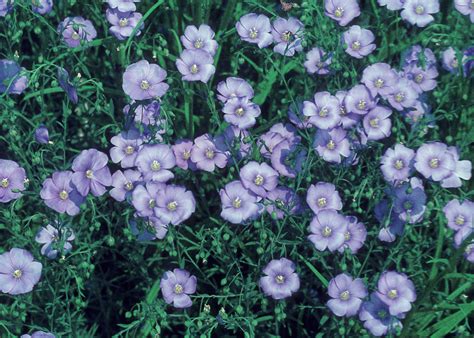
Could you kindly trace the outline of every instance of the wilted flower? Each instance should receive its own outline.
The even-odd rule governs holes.
[[[126,12],[135,11],[136,7],[135,2],[140,2],[140,0],[107,0],[107,2],[110,8],[115,9],[122,12]]]
[[[48,13],[52,11],[53,5],[53,0],[35,0],[31,2],[32,10],[35,12],[43,15]]]
[[[172,304],[176,308],[187,308],[192,305],[192,301],[189,295],[196,293],[197,278],[185,270],[176,268],[172,271],[165,272],[160,282],[160,287],[164,299],[167,304]]]
[[[218,93],[217,97],[221,102],[225,102],[231,99],[238,98],[246,98],[250,100],[254,97],[254,91],[249,83],[243,79],[235,77],[229,77],[224,81],[219,82],[217,89]]]
[[[129,196],[131,196],[132,192],[135,187],[136,183],[141,180],[141,173],[137,171],[128,169],[123,172],[118,169],[112,176],[112,184],[111,184],[113,188],[109,191],[111,197],[120,202],[125,200]]]
[[[260,198],[249,190],[245,189],[240,181],[233,181],[225,185],[225,188],[220,190],[220,195],[222,207],[221,217],[226,220],[234,224],[241,224],[247,220],[256,216],[259,211],[259,203]]]
[[[143,227],[139,229],[137,222],[138,218],[130,221],[131,232],[136,236],[138,241],[149,241],[157,239],[163,239],[166,235],[168,231],[168,227],[157,217],[149,217],[143,219]]]
[[[385,154],[381,157],[381,169],[384,176],[385,180],[391,183],[395,183],[408,180],[412,170],[413,160],[415,156],[415,152],[401,144],[396,144],[394,148],[390,148],[386,150]]]
[[[391,121],[389,117],[392,115],[392,111],[389,109],[381,106],[377,106],[370,110],[368,114],[364,116],[363,122],[364,130],[367,136],[367,140],[380,140],[389,137],[391,134],[391,129],[392,125]]]
[[[404,274],[391,271],[385,271],[380,277],[378,284],[377,297],[388,306],[389,312],[393,317],[410,311],[412,302],[416,301],[416,294],[415,287],[412,281]]]
[[[241,17],[236,24],[236,28],[238,33],[242,40],[251,43],[257,44],[259,48],[264,48],[270,45],[273,41],[273,37],[271,33],[272,27],[270,21],[268,17],[262,14],[258,15],[254,13],[250,13]]]
[[[461,14],[470,16],[470,20],[473,24],[474,22],[474,6],[472,0],[454,0],[454,5],[455,7]]]
[[[208,134],[205,134],[198,137],[194,140],[194,145],[191,152],[191,161],[195,163],[198,169],[203,170],[210,172],[214,171],[216,166],[223,169],[226,165],[228,160],[227,155],[217,148],[215,143],[212,137]]]
[[[295,145],[299,143],[301,139],[297,134],[296,128],[289,124],[276,123],[278,124],[273,125],[271,129],[260,137],[258,141],[260,148],[260,153],[266,158],[271,158],[274,150],[278,145],[284,141],[288,141],[289,145]]]
[[[41,254],[51,259],[55,259],[59,252],[65,253],[69,252],[72,248],[72,244],[69,242],[74,240],[75,238],[74,232],[68,228],[62,228],[61,232],[56,228],[49,224],[45,227],[41,227],[36,236],[35,241],[43,245],[41,249]],[[61,249],[60,244],[63,244]]]
[[[387,6],[387,10],[388,9],[393,11],[402,9],[404,4],[405,0],[377,0],[379,5],[383,6]]]
[[[451,47],[448,48],[448,49],[443,52],[442,59],[442,63],[444,68],[448,71],[455,74],[458,72],[459,68],[459,63],[458,59],[456,55],[456,51]]]
[[[357,313],[362,303],[362,298],[366,297],[368,293],[365,285],[362,279],[358,278],[354,279],[350,276],[344,273],[338,275],[329,282],[328,289],[328,295],[333,298],[328,301],[327,305],[335,315],[340,317],[344,316],[348,317],[353,316]]]
[[[397,82],[399,77],[391,67],[391,66],[385,63],[377,63],[367,67],[364,69],[361,82],[369,89],[371,93],[374,97],[378,94],[384,97],[390,94]]]
[[[295,192],[295,191],[289,188],[280,186],[268,192],[266,198],[273,203],[267,205],[266,209],[269,214],[275,213],[276,217],[280,219],[284,218],[285,213],[288,213],[292,215],[299,213],[302,209],[299,197]]]
[[[435,19],[431,14],[437,14],[440,10],[439,0],[405,0],[401,14],[402,18],[407,21],[411,24],[420,27],[425,27]]]
[[[161,106],[159,101],[154,100],[148,104],[139,104],[134,110],[134,122],[148,126],[149,125],[159,125],[163,122],[160,118],[160,114]],[[131,114],[130,109],[136,103],[133,100],[132,103],[124,107],[123,111],[125,115]]]
[[[385,199],[381,201],[375,206],[374,211],[376,219],[380,222],[383,227],[379,232],[378,239],[384,242],[391,242],[395,241],[397,235],[401,235],[403,232],[405,223],[393,209],[393,206],[389,205],[389,201]]]
[[[345,105],[347,113],[352,113],[362,115],[364,115],[368,113],[370,109],[374,108],[376,106],[376,102],[367,87],[363,85],[357,85],[350,89],[345,98]]]
[[[163,82],[167,75],[166,71],[156,64],[151,64],[144,60],[132,64],[127,67],[123,75],[123,82],[122,87],[125,93],[130,96],[134,100],[145,100],[163,96],[167,92],[169,85]]]
[[[403,69],[410,65],[414,64],[426,68],[436,67],[437,61],[436,57],[433,51],[429,48],[425,48],[420,45],[414,45],[402,53],[402,63]]]
[[[345,26],[356,17],[358,17],[361,13],[359,5],[357,0],[325,0],[324,5],[325,3],[325,14],[329,17],[338,22],[340,26]]]
[[[355,25],[348,28],[350,29],[343,34],[344,43],[348,46],[345,50],[348,54],[356,58],[360,59],[370,54],[375,50],[376,46],[374,43],[375,37],[373,33],[370,30],[364,29],[357,25]]]
[[[159,191],[164,189],[166,185],[164,183],[148,182],[144,185],[139,185],[133,190],[132,195],[132,203],[137,212],[138,215],[142,217],[149,217],[154,216],[154,209],[157,204],[157,195]]]
[[[235,126],[229,125],[223,132],[223,133],[217,136],[215,141],[216,145],[219,150],[228,154],[229,160],[232,163],[234,163],[235,159],[239,160],[247,157],[252,149],[252,145],[247,139],[249,136],[249,132],[241,129]]]
[[[401,111],[407,108],[413,107],[416,103],[419,96],[417,92],[414,88],[411,81],[405,78],[399,78],[397,82],[393,88],[392,92],[386,97],[391,106],[397,110]]]
[[[455,147],[448,147],[448,152],[452,155],[455,162],[455,167],[452,173],[447,177],[442,180],[441,186],[445,188],[457,188],[462,186],[462,182],[461,179],[466,180],[470,180],[471,176],[472,167],[472,163],[468,160],[459,160],[459,150]]]
[[[80,211],[79,207],[83,201],[83,197],[78,192],[71,182],[73,174],[71,171],[59,171],[54,173],[51,178],[47,178],[43,183],[43,187],[40,193],[41,198],[42,198],[47,206],[60,213],[66,213],[71,216],[77,215]]]
[[[215,66],[213,65],[213,61],[212,55],[205,51],[201,50],[186,50],[188,49],[182,51],[180,58],[176,60],[176,65],[180,73],[183,75],[182,78],[183,81],[200,81],[206,84],[215,72]]]
[[[293,178],[301,171],[303,164],[306,158],[307,152],[304,148],[300,148],[297,143],[293,143],[287,140],[284,140],[277,145],[276,145],[271,154],[271,163],[273,168],[278,171],[280,175],[288,177]]]
[[[313,125],[309,122],[309,118],[303,115],[303,103],[299,102],[291,104],[288,110],[288,117],[291,123],[293,123],[296,127],[300,129],[304,129],[311,128],[312,126]]]
[[[196,26],[192,25],[186,26],[184,34],[180,38],[183,45],[186,49],[195,50],[202,50],[208,52],[212,56],[214,56],[218,47],[217,43],[214,39],[215,34],[211,27],[205,24],[201,24],[198,29]]]
[[[68,17],[63,20],[59,25],[57,31],[62,37],[65,43],[69,47],[76,47],[80,46],[82,41],[88,42],[92,41],[97,35],[97,33],[91,21],[90,21],[78,16],[79,17]]]
[[[13,161],[0,159],[0,203],[6,203],[19,198],[21,195],[20,191],[25,190],[24,182],[26,178],[26,174],[24,169],[20,167],[17,163]]]
[[[225,121],[241,129],[247,129],[255,125],[256,121],[256,117],[260,116],[261,112],[260,107],[249,100],[247,97],[239,98],[236,97],[228,100],[222,110],[224,113],[224,117]]]
[[[321,157],[326,161],[332,163],[341,163],[341,156],[347,158],[351,154],[349,140],[346,138],[347,132],[340,128],[336,128],[329,131],[323,130],[318,130],[314,139],[313,146]]]
[[[474,202],[465,199],[462,203],[459,200],[455,199],[447,203],[443,209],[443,211],[447,220],[447,226],[453,230],[457,231],[464,227],[470,228],[474,228],[473,224],[474,212]]]
[[[27,88],[28,84],[28,80],[26,76],[20,75],[24,68],[21,68],[17,62],[9,60],[4,59],[0,61],[0,94],[7,92],[9,94],[20,94]]]
[[[304,101],[303,108],[303,114],[309,118],[309,122],[315,126],[320,129],[331,129],[339,125],[341,120],[339,112],[339,102],[337,98],[333,96],[328,92],[319,92],[314,95],[314,101]]]
[[[23,249],[15,248],[0,255],[0,291],[7,294],[15,295],[24,294],[32,291],[34,286],[39,282],[42,270],[42,264],[35,261],[31,253]]]
[[[141,172],[145,181],[149,181],[150,180],[158,182],[166,182],[174,177],[174,175],[169,169],[173,168],[176,164],[176,160],[174,154],[169,146],[164,144],[154,144],[152,145],[145,145],[139,152],[136,159],[135,164],[140,172]]]
[[[47,127],[43,125],[40,125],[39,127],[35,129],[35,141],[41,144],[48,144],[49,142],[49,133]]]
[[[422,182],[419,178],[413,177],[409,183],[404,183],[392,189],[391,193],[393,197],[393,210],[397,213],[399,218],[404,221],[409,223],[414,224],[421,220],[426,209],[426,199],[427,199]]]
[[[303,51],[303,46],[301,45],[301,41],[304,28],[303,23],[299,20],[291,16],[288,20],[278,17],[273,23],[272,30],[272,34],[274,41],[276,44],[273,49],[273,51],[285,56],[293,56],[297,52]]]
[[[348,93],[345,91],[338,91],[335,95],[339,102],[339,113],[341,120],[341,125],[343,129],[349,129],[356,125],[359,121],[361,119],[361,115],[353,113],[347,111],[346,106],[345,100],[347,96]]]
[[[356,254],[358,250],[362,247],[366,239],[367,233],[366,227],[363,223],[359,222],[357,218],[353,216],[347,216],[348,225],[346,230],[344,234],[344,240],[345,238],[344,244],[337,250],[340,252],[344,252],[345,247],[349,248],[352,254]]]
[[[308,189],[306,199],[307,204],[315,214],[319,213],[323,210],[335,210],[337,211],[342,209],[342,202],[334,184],[323,182],[318,182],[316,185],[312,184]]]
[[[336,250],[344,244],[345,239],[344,235],[348,226],[348,222],[345,217],[334,210],[322,210],[315,215],[312,220],[308,229],[311,233],[307,238],[313,243],[317,250],[323,251],[327,248],[332,252]]]
[[[365,301],[362,305],[359,312],[359,319],[364,322],[364,326],[372,335],[377,336],[383,336],[389,333],[394,332],[396,328],[402,328],[402,324],[398,318],[390,315],[389,308],[377,295],[375,292],[370,295],[370,301]]]
[[[95,149],[90,149],[86,150],[83,150],[74,160],[72,164],[72,169],[74,172],[72,176],[72,181],[80,194],[85,197],[91,191],[94,196],[101,196],[106,192],[106,188],[112,184],[112,177],[109,168],[107,167],[108,159],[107,155]]]
[[[275,189],[278,184],[278,180],[279,174],[271,167],[265,163],[260,164],[254,161],[251,161],[241,168],[240,173],[240,177],[242,184],[245,188],[262,197],[266,197],[267,193]]]
[[[63,68],[58,66],[57,75],[58,82],[60,86],[66,93],[68,97],[74,104],[78,104],[78,96],[76,88],[74,85],[70,80],[69,74],[66,69]]]
[[[441,181],[453,174],[456,167],[456,162],[452,153],[448,151],[447,145],[439,142],[424,143],[416,152],[415,161],[414,165],[417,171],[421,173],[427,179],[431,178],[435,181]]]
[[[177,226],[186,220],[195,212],[196,202],[191,191],[186,190],[184,187],[173,185],[167,185],[165,188],[158,191],[155,210],[155,215],[160,218],[162,222],[166,225],[170,223]]]
[[[139,22],[142,18],[142,14],[137,12],[123,12],[116,9],[107,9],[106,13],[106,17],[108,21],[112,26],[109,31],[119,40],[124,40],[132,35],[133,31]],[[141,31],[137,29],[136,36],[140,35]],[[141,30],[144,27],[140,27]]]
[[[292,261],[285,258],[282,258],[278,260],[275,259],[270,261],[262,271],[265,275],[259,279],[259,285],[266,296],[271,296],[273,299],[278,300],[290,297],[294,293],[298,291],[300,287],[300,281],[295,269],[295,265]]]
[[[332,62],[332,54],[327,55],[325,51],[321,48],[315,47],[309,51],[306,55],[306,61],[303,63],[308,73],[312,74],[325,75],[331,73],[329,68]]]

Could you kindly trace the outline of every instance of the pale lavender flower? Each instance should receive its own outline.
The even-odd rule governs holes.
[[[155,210],[155,215],[160,218],[163,223],[167,225],[168,224],[178,225],[187,220],[195,212],[196,202],[191,191],[186,190],[184,187],[173,185],[167,185],[165,188],[158,191]]]
[[[240,173],[240,178],[243,186],[259,196],[266,197],[267,193],[275,189],[278,184],[278,179],[279,175],[277,171],[276,171],[266,163],[262,163],[260,164],[254,161],[251,161],[241,168]]]
[[[76,188],[72,183],[72,179],[73,173],[69,171],[60,171],[53,173],[52,178],[47,178],[43,183],[42,189],[39,194],[47,206],[60,213],[66,213],[71,216],[77,215],[80,211],[80,206],[84,199],[79,193]]]
[[[217,89],[218,93],[217,97],[220,101],[224,103],[231,99],[236,98],[243,98],[245,97],[250,100],[254,97],[254,90],[248,82],[243,79],[235,77],[229,77],[224,81],[219,82]]]
[[[413,160],[415,156],[415,152],[401,144],[396,144],[394,148],[390,148],[386,150],[385,154],[381,157],[381,169],[385,179],[387,181],[394,184],[398,182],[405,181],[408,179],[413,169]]]
[[[260,116],[261,112],[260,107],[256,104],[250,101],[247,97],[239,98],[236,97],[228,100],[222,110],[224,114],[225,121],[241,129],[247,129],[255,125],[256,121],[256,117]]]
[[[462,14],[470,17],[470,21],[474,24],[474,3],[470,0],[454,0],[454,5],[456,9],[457,10]]]
[[[138,182],[141,181],[141,173],[134,170],[128,169],[123,172],[118,169],[112,176],[112,188],[109,192],[110,196],[119,202],[124,201],[127,197],[131,196],[133,190]]]
[[[402,18],[407,21],[411,24],[420,27],[425,27],[435,19],[431,14],[437,14],[440,10],[439,0],[405,0],[401,14]]]
[[[4,17],[12,10],[14,2],[14,0],[0,0],[0,17]]]
[[[215,169],[217,165],[218,168],[224,168],[227,164],[228,159],[226,154],[218,149],[212,137],[208,134],[205,134],[198,137],[194,140],[194,145],[191,152],[191,161],[195,163],[198,169],[207,171],[212,173]]]
[[[107,0],[107,2],[110,8],[115,9],[116,9],[122,12],[126,12],[135,11],[136,7],[135,2],[140,2],[140,0]]]
[[[28,80],[26,76],[21,74],[24,69],[20,67],[18,63],[12,60],[2,59],[0,62],[0,94],[7,92],[9,94],[21,94],[28,86]]]
[[[405,1],[406,0],[377,0],[379,5],[383,6],[387,6],[387,9],[392,11],[401,10]]]
[[[176,308],[186,308],[191,307],[192,301],[189,295],[196,293],[197,279],[194,275],[190,275],[188,271],[181,269],[175,269],[172,271],[166,271],[160,281],[160,288],[164,299],[167,304],[172,304]]]
[[[147,145],[142,148],[137,155],[135,163],[138,169],[142,173],[144,181],[166,182],[174,177],[174,175],[169,169],[173,168],[176,164],[176,159],[169,145],[163,144],[155,144],[153,145]]]
[[[309,51],[306,55],[306,61],[303,63],[308,73],[311,74],[326,75],[330,73],[330,69],[329,68],[332,62],[332,53],[328,54],[321,48],[315,47]]]
[[[34,286],[39,282],[42,270],[42,264],[38,262],[34,261],[34,257],[27,250],[16,248],[11,249],[11,250],[0,255],[0,291],[7,294],[14,295],[24,294],[32,291]]]
[[[325,14],[329,17],[338,22],[340,26],[345,26],[355,18],[361,14],[360,8],[357,0],[324,0],[325,10]]]
[[[53,7],[53,0],[33,0],[31,6],[32,6],[32,10],[37,13],[43,15],[48,13],[52,11]]]
[[[185,29],[184,35],[181,36],[180,39],[183,45],[186,49],[195,50],[200,50],[208,52],[212,56],[214,56],[216,52],[218,47],[218,43],[214,40],[215,32],[211,28],[211,27],[205,24],[201,24],[198,29],[196,26],[192,25],[187,26]]]
[[[414,88],[411,81],[405,78],[399,78],[396,84],[393,88],[393,91],[386,97],[391,106],[397,110],[401,111],[407,108],[413,107],[416,103],[419,95]]]
[[[80,194],[85,197],[91,191],[94,196],[101,196],[106,192],[106,188],[112,184],[112,177],[109,168],[107,167],[108,159],[107,155],[95,149],[89,149],[87,150],[83,150],[74,160],[72,164],[72,169],[74,172],[72,176],[72,182],[75,186]]]
[[[307,237],[314,245],[317,250],[324,251],[327,247],[331,252],[335,251],[344,244],[345,239],[344,235],[348,226],[348,222],[345,217],[334,210],[322,210],[314,216],[308,229],[311,234]]]
[[[328,295],[333,298],[328,301],[327,305],[336,316],[343,317],[343,316],[348,317],[356,315],[362,303],[362,299],[368,295],[366,287],[362,279],[358,278],[353,279],[352,277],[344,273],[338,275],[329,282],[328,289]]]
[[[389,117],[392,115],[392,111],[389,109],[381,106],[377,106],[370,110],[368,114],[364,116],[363,122],[364,130],[367,136],[367,140],[380,140],[389,137],[391,134],[391,129],[392,125],[391,121]]]
[[[329,131],[322,130],[318,130],[315,137],[314,141],[313,146],[321,157],[326,161],[332,163],[341,163],[341,156],[347,158],[351,154],[349,140],[346,138],[347,132],[340,128],[336,128]]]
[[[363,85],[357,85],[350,89],[345,98],[345,105],[347,113],[352,113],[356,114],[363,115],[367,114],[370,110],[376,106],[376,102],[367,87]]]
[[[24,169],[17,164],[17,163],[13,161],[0,159],[0,203],[7,203],[22,196],[20,191],[26,190],[24,185],[26,177],[26,173]]]
[[[315,126],[320,129],[331,129],[339,125],[341,121],[341,118],[339,114],[339,101],[336,97],[325,91],[326,92],[319,92],[314,95],[314,101],[304,101],[303,106],[303,114],[309,118],[309,122]]]
[[[390,94],[397,82],[399,77],[396,73],[391,67],[391,66],[385,63],[377,63],[367,67],[364,69],[361,82],[368,88],[373,96],[380,95],[384,97]]]
[[[111,143],[115,146],[110,149],[110,154],[111,160],[115,163],[120,163],[122,168],[131,168],[135,166],[135,162],[138,154],[142,148],[143,139],[140,135],[139,131],[135,129],[131,129],[128,131],[124,131],[117,135],[111,138]]]
[[[436,67],[432,67],[424,69],[414,64],[412,64],[404,69],[404,73],[405,77],[412,81],[412,85],[416,92],[420,94],[424,92],[430,91],[436,88],[437,84],[436,77],[439,75]]]
[[[283,219],[286,214],[294,215],[299,213],[302,209],[299,196],[295,192],[295,191],[289,188],[280,186],[268,192],[266,198],[273,203],[266,206],[266,209],[269,214],[275,213],[276,218]]]
[[[159,191],[164,189],[166,185],[163,183],[148,182],[144,185],[139,185],[133,190],[132,195],[132,203],[137,212],[138,215],[142,217],[150,217],[154,216],[154,209],[157,203],[157,195]]]
[[[312,184],[308,189],[306,199],[307,204],[315,214],[319,213],[323,210],[341,210],[343,206],[339,195],[334,184],[323,182],[318,182],[316,185]]]
[[[56,338],[54,334],[42,331],[36,331],[30,335],[28,334],[24,334],[19,338]]]
[[[234,224],[240,224],[258,215],[260,207],[258,203],[261,199],[257,195],[246,189],[244,187],[240,181],[233,181],[225,185],[225,188],[220,190],[220,195],[222,206],[222,211],[220,215],[222,218]]]
[[[358,250],[362,247],[366,239],[367,235],[367,231],[365,225],[360,222],[359,223],[357,218],[353,216],[347,216],[348,225],[346,230],[344,234],[344,240],[345,238],[344,244],[337,250],[340,252],[344,252],[345,248],[349,248],[352,254],[356,254]]]
[[[453,174],[456,168],[456,162],[452,153],[448,151],[447,145],[439,142],[424,143],[416,152],[415,161],[414,165],[417,171],[421,173],[427,179],[431,178],[435,181],[441,181]]]
[[[295,271],[295,265],[292,261],[285,258],[282,258],[278,260],[274,259],[269,262],[262,271],[265,275],[259,279],[259,285],[266,296],[270,296],[276,300],[284,299],[290,297],[294,293],[298,291],[300,287],[300,281],[298,275]]]
[[[258,15],[254,13],[250,13],[241,17],[236,24],[236,29],[238,33],[242,40],[251,43],[257,44],[260,49],[264,48],[270,45],[273,41],[273,37],[271,33],[272,27],[270,21],[268,17],[262,14]]]
[[[39,127],[35,129],[35,141],[41,144],[48,144],[49,142],[49,132],[46,126],[42,125],[39,126]]]
[[[216,70],[213,64],[214,61],[212,55],[205,51],[195,49],[197,50],[183,50],[181,54],[179,59],[176,60],[176,65],[179,71],[182,75],[182,81],[200,81],[204,83],[207,83]]]
[[[79,17],[68,17],[63,20],[59,25],[57,29],[58,33],[61,35],[64,42],[67,46],[72,48],[80,46],[84,42],[89,42],[93,40],[97,36],[97,32],[94,27],[91,21],[87,20],[82,17],[78,16]]]
[[[276,147],[281,143],[286,140],[290,145],[294,145],[300,143],[301,139],[297,134],[296,128],[289,124],[276,123],[278,124],[273,125],[271,129],[260,137],[258,141],[260,152],[265,158],[271,158],[273,152]]]
[[[131,36],[135,28],[138,24],[142,18],[142,14],[137,12],[122,12],[116,9],[107,9],[106,13],[106,17],[108,21],[112,26],[109,30],[118,40],[124,40]],[[143,22],[141,26],[134,35],[139,36],[141,33],[140,29],[143,29]]]
[[[167,72],[156,64],[150,64],[147,60],[142,60],[132,64],[127,67],[123,75],[123,79],[122,88],[126,94],[130,96],[134,100],[145,100],[163,96],[167,92],[169,85],[163,82],[166,78]]]
[[[359,319],[364,322],[364,326],[373,336],[384,336],[390,333],[395,333],[397,327],[400,329],[403,327],[398,317],[390,315],[388,306],[378,297],[376,291],[370,295],[370,300],[363,303],[359,312]]]
[[[459,160],[459,150],[455,147],[448,147],[448,152],[451,153],[455,162],[455,167],[451,175],[447,177],[441,181],[441,186],[445,188],[458,188],[462,186],[462,179],[467,181],[471,179],[472,165],[471,161],[467,160]]]
[[[364,29],[357,25],[349,27],[349,30],[343,33],[343,37],[344,43],[348,46],[345,50],[348,54],[356,58],[360,59],[372,53],[376,49],[376,45],[373,43],[375,39],[374,34],[370,30]]]
[[[447,226],[453,230],[458,231],[462,228],[474,228],[473,217],[474,219],[474,202],[465,199],[462,203],[459,200],[455,199],[447,203],[443,209],[443,211],[447,220]]]
[[[383,302],[388,306],[390,314],[394,316],[400,315],[411,310],[411,303],[416,300],[416,293],[414,284],[405,274],[392,271],[385,271],[381,276],[378,282],[378,286],[377,295],[380,299]]]
[[[74,240],[75,236],[73,230],[69,228],[61,228],[61,232],[55,227],[49,224],[45,227],[41,227],[35,237],[35,241],[43,245],[41,249],[41,254],[46,257],[50,259],[55,259],[59,253],[66,253],[72,250],[72,245],[70,242]]]
[[[444,68],[448,71],[455,74],[459,71],[459,63],[458,59],[456,55],[456,51],[451,47],[450,47],[442,53],[442,60],[443,68]]]
[[[190,169],[192,170],[196,169],[195,164],[190,160],[193,147],[193,142],[189,140],[178,140],[172,147],[172,149],[176,159],[176,166],[184,170]]]
[[[290,17],[289,19],[284,19],[279,17],[273,22],[272,29],[272,34],[274,41],[276,44],[273,49],[273,51],[285,56],[293,56],[296,52],[300,52],[303,50],[302,41],[302,35],[304,30],[304,26],[302,22],[294,17]]]
[[[356,125],[359,121],[361,119],[361,115],[349,112],[347,112],[345,100],[347,96],[348,92],[346,91],[338,91],[335,95],[339,102],[339,113],[341,120],[341,125],[343,129],[349,129]]]

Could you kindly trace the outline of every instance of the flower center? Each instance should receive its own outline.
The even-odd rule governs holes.
[[[213,159],[215,155],[214,151],[213,150],[208,148],[207,150],[206,148],[205,154],[208,159]]]
[[[372,126],[370,127],[377,128],[379,127],[379,119],[377,118],[373,118],[375,119],[371,119],[369,123]]]
[[[455,219],[455,223],[458,225],[463,225],[465,222],[465,217],[462,215],[458,215]]]
[[[146,80],[142,80],[140,84],[140,88],[143,90],[148,90],[150,86],[149,82]]]
[[[170,211],[175,211],[177,209],[178,203],[175,201],[173,201],[167,204],[167,209]]]
[[[182,285],[178,284],[176,284],[174,288],[174,290],[176,294],[180,294],[183,293],[184,290]]]
[[[238,107],[240,108],[236,109],[235,114],[239,116],[243,116],[244,114],[244,109],[242,107]]]
[[[64,190],[62,190],[59,194],[60,199],[62,200],[66,200],[68,197],[68,192]]]
[[[349,241],[351,238],[351,234],[348,230],[344,235],[345,241]]]
[[[332,231],[332,229],[330,227],[326,226],[325,226],[322,231],[323,238],[324,237],[329,237],[331,235]]]
[[[451,66],[454,68],[458,68],[459,64],[457,59],[453,59],[452,63],[451,61]]]
[[[367,109],[366,108],[366,101],[364,100],[360,100],[358,104],[358,108],[361,110]]]
[[[74,31],[71,35],[71,38],[74,40],[79,40],[80,38],[80,36],[78,32]]]
[[[395,97],[395,101],[399,103],[404,101],[405,97],[405,94],[401,92],[400,92],[396,94]]]
[[[384,84],[384,80],[380,78],[378,78],[375,82],[375,84],[374,82],[376,88],[382,88]]]
[[[125,153],[129,155],[133,154],[134,152],[134,147],[133,147],[129,145],[129,147],[128,145],[125,149]]]
[[[394,299],[398,297],[398,291],[395,289],[393,289],[389,291],[387,295],[390,299]]]
[[[429,166],[433,169],[435,169],[439,167],[439,159],[437,158],[432,158],[429,162]]]
[[[285,277],[282,275],[277,275],[275,278],[276,283],[279,284],[283,284],[285,280]]]
[[[128,25],[128,19],[126,18],[123,18],[119,19],[119,25],[120,27],[124,27]]]
[[[258,30],[254,27],[250,29],[249,32],[249,37],[252,39],[256,39],[258,36]]]
[[[199,69],[199,67],[195,64],[194,64],[190,67],[190,71],[193,75],[194,74],[198,73]]]
[[[424,14],[425,10],[425,9],[422,5],[418,5],[415,10],[416,13],[420,15],[423,14]]]
[[[424,78],[423,74],[418,74],[417,76],[416,74],[415,81],[416,83],[421,84],[419,83],[423,82]]]
[[[91,170],[87,170],[85,174],[88,179],[91,179],[93,176],[93,171]]]
[[[410,201],[405,201],[403,205],[404,209],[408,211],[412,209],[413,207],[413,203]]]
[[[264,182],[264,177],[259,174],[255,177],[254,182],[257,186],[258,186],[262,185]]]
[[[201,39],[197,39],[194,43],[194,47],[197,49],[199,49],[203,47],[203,41]]]
[[[347,301],[350,297],[350,293],[347,289],[346,291],[343,291],[340,295],[340,299],[344,301]]]
[[[150,199],[148,203],[149,208],[154,208],[156,204],[155,199]]]
[[[330,140],[327,144],[327,146],[326,144],[327,149],[331,150],[335,149],[336,144],[335,143],[333,140]]]
[[[394,165],[394,167],[398,170],[400,170],[404,168],[404,163],[401,159],[397,159]]]
[[[289,31],[284,32],[281,36],[281,39],[286,42],[290,41],[292,33]]]
[[[13,277],[16,279],[22,278],[21,277],[23,273],[20,269],[18,269],[13,272]]]
[[[233,207],[237,209],[241,207],[242,201],[239,197],[236,197],[233,202]]]
[[[328,114],[328,109],[325,107],[323,108],[319,111],[319,116],[322,117],[326,117]]]
[[[317,202],[318,206],[321,207],[325,207],[327,204],[327,199],[324,197],[322,197],[318,199]]]
[[[351,48],[356,51],[360,50],[361,46],[361,43],[358,41],[356,41],[352,43]]]
[[[159,171],[161,169],[161,165],[160,164],[157,160],[153,160],[151,164],[151,167],[152,171]]]
[[[129,191],[133,189],[133,184],[131,182],[127,182],[124,186],[125,190]]]
[[[334,14],[337,18],[341,18],[342,17],[344,13],[344,9],[341,7],[337,7],[334,13]]]
[[[189,150],[185,150],[182,155],[182,156],[184,160],[188,160],[190,158],[191,154],[191,152]]]
[[[9,186],[9,182],[8,178],[4,178],[0,181],[2,182],[0,183],[2,188],[7,188]]]

